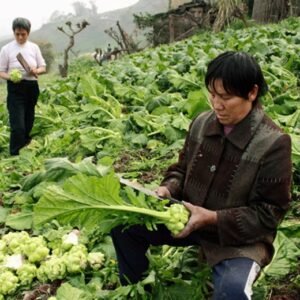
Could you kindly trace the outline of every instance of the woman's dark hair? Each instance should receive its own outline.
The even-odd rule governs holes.
[[[215,80],[221,80],[225,91],[229,94],[238,96],[247,99],[249,93],[256,84],[258,87],[258,97],[263,95],[269,90],[260,67],[254,58],[248,54],[243,52],[228,51],[219,55],[208,64],[207,72],[205,78],[205,84],[208,89],[215,88]]]
[[[17,29],[23,29],[27,31],[29,33],[31,29],[31,24],[29,20],[25,18],[17,17],[19,18],[14,19],[12,24],[12,28],[14,32]]]

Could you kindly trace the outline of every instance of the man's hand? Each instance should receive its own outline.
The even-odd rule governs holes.
[[[190,211],[190,217],[188,222],[185,227],[180,233],[175,236],[177,238],[183,238],[187,236],[192,232],[205,226],[208,225],[216,224],[217,222],[217,214],[215,211],[209,210],[199,206],[196,206],[190,203],[186,202],[183,201],[184,206]]]

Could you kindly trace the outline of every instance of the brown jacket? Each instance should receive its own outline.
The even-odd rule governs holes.
[[[289,207],[291,182],[291,141],[289,135],[283,133],[264,113],[260,104],[257,104],[247,116],[225,137],[223,128],[216,118],[214,112],[206,112],[199,115],[192,123],[186,139],[184,147],[179,156],[179,161],[168,169],[162,184],[168,187],[173,197],[216,211],[218,220],[217,225],[206,227],[198,231],[199,241],[209,264],[213,265],[224,259],[240,257],[247,257],[253,259],[263,267],[270,262],[274,251],[272,244],[276,234],[276,228]]]

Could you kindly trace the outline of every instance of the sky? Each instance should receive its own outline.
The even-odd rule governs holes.
[[[91,2],[95,3],[98,9],[97,12],[99,13],[129,6],[138,2],[138,0],[7,0],[2,6],[0,12],[0,39],[9,37],[13,37],[12,29],[11,29],[13,20],[17,17],[24,17],[30,20],[32,25],[31,31],[37,30],[44,24],[48,22],[50,17],[54,11],[58,11],[62,13],[74,13],[72,4],[75,2],[85,3],[88,8]]]

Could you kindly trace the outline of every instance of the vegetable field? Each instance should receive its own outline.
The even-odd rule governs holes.
[[[0,234],[0,299],[56,299],[60,300],[125,299],[209,299],[212,289],[210,269],[201,259],[197,247],[175,248],[167,246],[151,248],[148,254],[150,267],[146,278],[137,284],[124,287],[119,285],[116,258],[109,234],[110,229],[119,224],[134,224],[143,223],[153,229],[160,223],[168,223],[170,229],[180,230],[176,224],[170,224],[170,212],[167,201],[160,201],[120,185],[117,174],[152,189],[158,185],[167,166],[176,160],[190,122],[198,113],[209,109],[204,81],[207,63],[218,54],[227,50],[243,50],[255,56],[261,65],[269,86],[269,93],[261,100],[268,115],[292,136],[293,154],[293,202],[289,212],[281,224],[275,243],[276,251],[273,261],[262,273],[255,285],[254,299],[296,299],[300,293],[300,185],[300,18],[292,18],[275,25],[255,26],[243,29],[230,28],[218,34],[206,31],[181,42],[150,49],[120,59],[100,67],[87,57],[72,62],[69,78],[54,80],[42,89],[36,112],[36,121],[32,132],[33,140],[16,158],[8,155],[9,130],[6,104],[0,101]],[[152,291],[148,292],[150,284]]]

